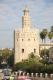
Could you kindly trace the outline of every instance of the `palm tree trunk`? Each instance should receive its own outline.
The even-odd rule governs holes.
[[[44,39],[44,45],[46,43],[46,39]]]
[[[42,42],[43,44],[43,40],[42,38]]]
[[[44,38],[44,50],[45,48],[46,38],[45,40]]]

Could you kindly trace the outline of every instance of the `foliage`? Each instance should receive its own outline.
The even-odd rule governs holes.
[[[29,54],[29,59],[34,58],[35,58],[35,56],[33,52]]]
[[[48,32],[47,29],[43,29],[43,32],[46,38]]]
[[[48,32],[47,29],[43,29],[41,33],[40,31],[40,37],[42,40],[43,43],[43,39],[45,44],[45,40]]]
[[[24,70],[28,72],[37,72],[38,71],[39,73],[39,67],[42,66],[42,62],[41,64],[39,60],[41,59],[39,57],[35,56],[31,58],[31,56],[30,57],[30,58],[21,62],[20,62],[16,64],[15,63],[14,70],[21,70],[19,69]],[[33,54],[29,54],[31,55]]]
[[[6,60],[9,54],[9,50],[6,48],[2,50],[2,55],[4,60],[5,59]]]
[[[12,54],[8,56],[7,63],[10,67],[13,67],[14,63],[14,54]]]
[[[50,40],[50,42],[52,38],[53,40],[53,26],[51,26],[51,28],[49,32],[48,31],[46,28],[41,31],[40,33],[40,37],[42,40],[42,44],[43,42],[43,40],[45,44],[47,36]]]
[[[42,32],[40,32],[40,38],[42,39],[42,43],[43,41],[45,37],[44,38],[44,33]]]
[[[13,64],[13,61],[12,62],[13,58],[15,57],[13,56],[14,55],[14,50],[13,49],[12,50],[8,49],[8,48],[2,49],[2,50],[0,50],[0,65],[3,61],[5,61],[9,63],[9,65],[12,65]],[[9,60],[9,59],[11,59]],[[11,61],[10,61],[11,60]]]
[[[53,64],[48,64],[50,63],[43,62],[43,60],[39,61],[35,60],[36,61],[32,60],[29,61],[27,60],[17,63],[14,67],[14,70],[19,71],[17,70],[21,70],[31,73],[31,72],[36,73],[53,73]]]
[[[49,32],[48,34],[48,38],[51,40],[53,36],[52,32]]]
[[[49,57],[49,50],[47,49],[43,49],[42,51],[41,49],[40,55],[43,59],[43,56],[47,55],[45,56]]]
[[[3,60],[3,57],[1,55],[0,58],[0,65]]]
[[[45,44],[45,40],[48,33],[47,29],[43,29],[44,38],[44,42]]]
[[[53,26],[51,26],[51,31],[53,34]]]

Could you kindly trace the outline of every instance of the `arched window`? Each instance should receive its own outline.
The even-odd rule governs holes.
[[[34,47],[34,53],[36,53],[36,49]]]
[[[22,53],[24,53],[24,49],[22,49]]]
[[[34,40],[35,42],[35,37]]]
[[[17,40],[18,42],[18,39]]]
[[[23,38],[22,41],[24,40]]]

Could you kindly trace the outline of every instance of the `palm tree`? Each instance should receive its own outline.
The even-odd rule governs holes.
[[[43,43],[44,37],[44,33],[42,32],[40,32],[40,38],[42,39],[42,43]]]
[[[52,35],[52,41],[53,39],[53,26],[51,26],[51,30],[50,31]]]
[[[49,40],[50,38],[50,42],[51,42],[52,36],[53,36],[51,31],[50,33],[49,31],[48,36]]]
[[[53,26],[51,26],[51,31],[53,34]]]
[[[2,63],[3,59],[2,55],[1,57],[0,55],[0,65]]]
[[[47,33],[48,33],[47,29],[43,29],[43,31],[42,31],[44,35],[44,44],[46,41]]]
[[[41,33],[40,31],[40,37],[42,40],[43,43],[43,39],[45,44],[45,40],[48,32],[47,29],[43,29]]]

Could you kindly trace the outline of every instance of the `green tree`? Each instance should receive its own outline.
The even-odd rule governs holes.
[[[51,26],[51,31],[53,34],[53,26]]]
[[[40,70],[39,70],[42,65],[43,64],[39,62],[39,58],[36,56],[34,60],[34,58],[28,59],[28,61],[25,60],[25,61],[20,62],[16,64],[14,68],[16,70],[20,70],[18,69],[24,70],[31,73],[32,72],[36,73],[34,72],[40,72]]]
[[[0,65],[2,63],[3,59],[2,55],[1,57],[0,55]]]
[[[40,37],[42,40],[42,44],[45,37],[43,32],[44,31],[40,32]]]
[[[12,54],[8,56],[7,63],[10,67],[13,67],[14,63],[14,54]]]
[[[50,43],[53,36],[52,32],[49,32],[48,35],[49,40],[50,38]]]
[[[5,60],[6,62],[8,55],[9,57],[9,49],[7,48],[3,49],[2,52],[3,60]]]
[[[47,49],[43,49],[42,51],[41,49],[40,55],[43,59],[43,56],[47,55],[45,56],[49,57],[49,50]]]
[[[31,59],[35,58],[35,56],[33,52],[29,54],[29,59]]]
[[[48,33],[47,29],[43,29],[43,31],[42,31],[44,35],[44,44],[46,42],[46,38]]]

